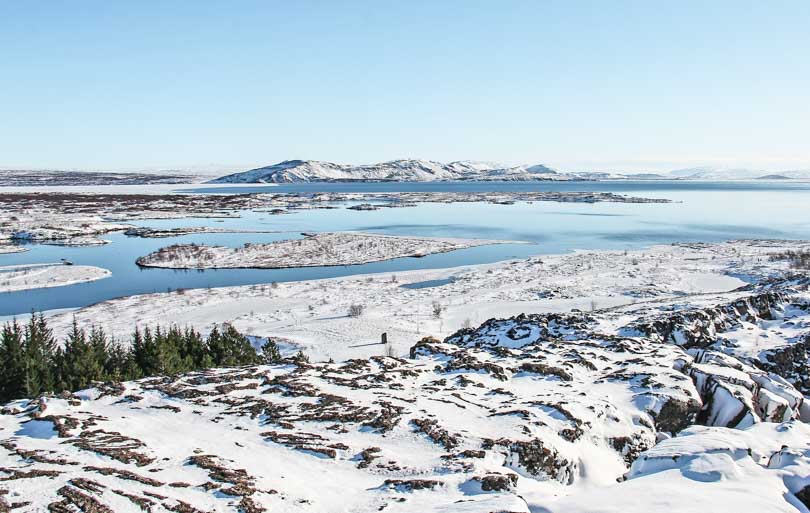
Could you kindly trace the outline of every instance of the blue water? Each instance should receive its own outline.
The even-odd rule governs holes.
[[[0,316],[59,308],[76,307],[131,294],[159,292],[181,288],[202,288],[333,277],[363,273],[383,273],[484,263],[545,253],[557,253],[580,249],[635,249],[655,244],[688,241],[710,242],[743,238],[810,239],[810,185],[787,182],[631,182],[404,184],[385,183],[365,184],[310,184],[260,188],[263,192],[318,191],[369,192],[399,190],[439,191],[450,190],[574,190],[603,191],[674,200],[668,204],[639,204],[605,203],[588,204],[543,202],[496,205],[479,203],[421,204],[415,207],[357,211],[344,208],[305,210],[276,216],[261,212],[244,211],[239,218],[142,221],[134,224],[156,227],[197,226],[272,231],[268,233],[199,234],[161,239],[129,238],[120,233],[104,235],[112,243],[104,246],[72,247],[32,245],[29,252],[0,256],[0,265],[57,262],[64,257],[77,264],[94,265],[112,270],[112,278],[64,287],[0,294]],[[419,258],[405,258],[363,265],[270,270],[249,269],[193,271],[138,268],[134,259],[169,244],[194,242],[235,247],[248,242],[262,242],[299,237],[302,232],[328,231],[359,230],[389,234],[481,238],[522,241],[529,243],[485,246]]]

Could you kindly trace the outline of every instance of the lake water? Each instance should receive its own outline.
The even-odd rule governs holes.
[[[372,183],[306,184],[271,187],[238,186],[204,192],[292,192],[491,191],[602,191],[673,200],[670,204],[576,203],[539,202],[498,205],[476,203],[422,204],[415,207],[356,212],[345,208],[302,210],[283,216],[245,210],[240,218],[159,220],[132,223],[152,227],[207,226],[248,230],[266,230],[274,233],[197,234],[161,239],[130,238],[120,233],[104,235],[112,244],[88,247],[66,247],[34,245],[26,252],[0,256],[0,265],[57,262],[64,257],[78,264],[99,266],[113,271],[111,278],[71,286],[0,294],[0,316],[50,309],[76,307],[126,295],[166,291],[181,288],[201,288],[286,281],[486,263],[544,253],[559,253],[579,249],[636,249],[656,244],[686,241],[712,242],[743,238],[810,239],[810,184],[789,182],[721,182],[643,181],[631,182],[495,183],[426,183],[418,184]],[[185,271],[138,268],[136,258],[170,244],[191,242],[230,246],[300,237],[301,232],[357,230],[388,234],[477,238],[525,241],[529,243],[485,246],[419,258],[405,258],[363,265],[269,270],[225,270]]]

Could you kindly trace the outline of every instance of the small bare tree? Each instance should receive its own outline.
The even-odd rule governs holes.
[[[361,304],[351,304],[349,307],[348,312],[348,316],[354,318],[360,317],[363,313],[365,307]]]
[[[443,312],[444,312],[444,306],[440,303],[437,301],[433,301],[432,305],[432,309],[434,317],[439,318],[441,317]]]

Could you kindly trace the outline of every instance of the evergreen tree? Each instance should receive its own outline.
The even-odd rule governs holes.
[[[279,363],[282,359],[278,346],[274,340],[268,338],[262,346],[261,349],[261,357],[262,363],[268,364],[272,364]]]
[[[136,379],[142,377],[141,371],[137,364],[133,351],[126,348],[117,340],[112,340],[109,345],[108,357],[105,363],[105,379],[115,381],[124,381]]]
[[[101,327],[92,326],[88,342],[90,349],[90,357],[92,362],[89,364],[90,368],[88,374],[90,379],[94,381],[99,381],[106,380],[105,369],[109,355],[109,340]]]
[[[303,351],[304,350],[299,350],[293,357],[293,361],[298,364],[306,364],[310,363],[310,359],[309,358]]]
[[[231,325],[227,324],[224,331],[220,333],[214,328],[208,340],[209,349],[213,362],[214,366],[237,366],[261,363],[258,355],[248,339],[240,333]],[[215,343],[212,345],[212,338]]]
[[[53,379],[54,357],[56,345],[51,330],[47,326],[44,316],[40,314],[39,316],[33,315],[24,330],[24,354],[25,373],[24,384],[26,397],[32,398],[53,390],[54,384]]]
[[[142,376],[153,376],[158,375],[160,367],[159,358],[160,360],[159,348],[149,328],[147,326],[142,335],[137,328],[133,336],[133,351],[136,364],[139,369]]]
[[[15,319],[13,322],[5,324],[0,335],[0,399],[3,403],[26,396],[26,390],[24,386],[25,378],[25,366],[24,343],[22,329]]]
[[[206,349],[206,344],[199,332],[191,328],[186,328],[183,334],[183,345],[181,353],[184,361],[184,365],[187,370],[197,370],[212,367],[212,360]]]
[[[172,375],[184,371],[183,364],[183,359],[180,352],[181,347],[183,343],[182,334],[176,326],[171,326],[164,334],[158,326],[155,333],[155,340],[158,350],[158,360],[157,375]]]

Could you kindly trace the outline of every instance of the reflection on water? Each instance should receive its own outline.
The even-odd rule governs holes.
[[[633,249],[661,243],[703,241],[708,242],[746,238],[810,238],[810,185],[789,183],[623,182],[582,182],[558,184],[459,184],[457,190],[597,190],[671,199],[676,203],[660,204],[597,203],[593,204],[540,202],[499,205],[475,203],[423,204],[413,207],[360,212],[344,209],[299,210],[287,215],[270,215],[265,212],[242,212],[240,218],[141,221],[133,224],[156,227],[201,226],[249,230],[263,230],[275,233],[212,233],[157,239],[129,238],[120,233],[104,235],[112,244],[84,248],[32,245],[30,252],[0,255],[0,265],[57,262],[64,257],[77,264],[94,265],[112,270],[112,277],[94,282],[64,287],[0,294],[0,315],[79,306],[126,295],[190,288],[212,287],[334,277],[362,273],[382,273],[483,263],[544,253],[557,253],[580,249]],[[236,247],[248,242],[262,242],[301,237],[301,232],[359,230],[389,234],[496,239],[530,242],[526,244],[489,245],[419,258],[407,258],[354,266],[267,270],[226,270],[184,271],[140,268],[134,264],[136,258],[170,244],[192,242]],[[375,190],[441,190],[449,184],[306,184],[263,189],[312,191],[337,188]]]

